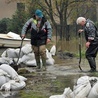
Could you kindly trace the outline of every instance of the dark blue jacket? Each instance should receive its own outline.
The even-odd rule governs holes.
[[[85,37],[86,41],[90,41],[92,43],[97,41],[98,43],[98,33],[97,28],[93,22],[91,20],[87,19],[86,22],[85,27],[84,25],[84,29]]]
[[[45,45],[46,45],[46,41],[47,39],[51,39],[52,35],[52,29],[50,24],[49,21],[45,20],[43,16],[42,20],[43,24],[42,22],[40,29],[39,27],[39,31],[36,25],[36,23],[34,19],[32,18],[27,21],[23,27],[22,32],[21,31],[22,35],[26,33],[30,28],[31,32],[31,44],[36,46]]]

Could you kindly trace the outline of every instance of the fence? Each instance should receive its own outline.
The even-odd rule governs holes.
[[[68,25],[67,27],[65,26],[61,27],[63,26],[57,25],[55,32],[56,30],[55,35],[56,47],[57,51],[63,51],[61,52],[65,51],[74,52],[78,52],[79,48],[78,49],[79,45],[78,34],[77,32],[80,27],[79,27],[75,24],[73,25]],[[84,34],[80,35],[82,36],[81,39],[81,43],[83,49],[84,46],[84,40],[85,42],[84,38]]]

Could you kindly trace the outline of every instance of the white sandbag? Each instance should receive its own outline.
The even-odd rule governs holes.
[[[0,87],[7,82],[6,79],[6,77],[4,76],[0,76]]]
[[[84,84],[81,85],[77,86],[79,85],[75,86],[74,86],[73,90],[75,95],[77,95],[86,85],[85,84],[83,85]]]
[[[23,77],[25,76],[18,75],[18,76],[21,82],[22,81],[27,81],[27,78]]]
[[[50,52],[46,49],[46,57],[47,59],[52,58],[52,56]]]
[[[10,75],[6,72],[4,70],[0,69],[0,76],[5,76],[10,77]]]
[[[16,58],[17,56],[15,52],[15,49],[9,48],[6,50],[6,56],[10,58]]]
[[[28,53],[32,52],[32,48],[31,44],[27,44],[23,46],[21,50],[24,54],[30,54]]]
[[[89,82],[85,87],[84,85],[84,87],[76,96],[75,94],[75,98],[83,98],[87,97],[91,89],[91,86]]]
[[[98,98],[98,81],[93,87],[90,92],[87,98]]]
[[[74,98],[73,93],[72,95],[72,91],[69,87],[64,89],[64,93],[60,95],[53,95],[48,98]]]
[[[10,66],[6,64],[2,64],[0,67],[0,69],[1,69],[6,72],[8,73],[6,74],[9,74],[11,78],[11,79],[19,81],[17,80],[19,80],[18,73]]]
[[[14,84],[15,82],[15,80],[11,80],[1,86],[0,90],[10,91],[11,89],[11,84]]]
[[[18,60],[18,58],[13,58],[13,63],[12,64],[19,65],[21,63],[21,58],[19,58],[19,60]],[[17,61],[19,61],[17,62]]]
[[[25,87],[26,85],[27,84],[23,81],[26,81],[28,79],[24,77],[19,75],[20,76],[18,76],[20,80],[19,81],[13,80],[9,80],[7,83],[6,79],[4,82],[4,78],[3,76],[3,80],[0,90],[10,91],[11,90],[19,90]]]
[[[53,55],[53,57],[56,53],[56,48],[54,44],[50,50],[51,55]]]
[[[63,98],[74,98],[74,95],[71,89],[70,88],[70,87],[66,88],[65,87],[63,94],[65,97]]]
[[[25,87],[26,85],[27,84],[23,81],[16,82],[15,80],[10,80],[10,81],[6,83],[1,86],[0,90],[10,91],[11,90],[19,90]]]
[[[55,62],[53,58],[50,58],[46,60],[46,64],[49,65],[54,65]]]
[[[4,84],[10,80],[10,78],[6,76],[2,75],[1,77],[0,75],[0,87]]]
[[[1,86],[0,90],[10,91],[11,90],[19,90],[25,87],[26,85],[27,84],[23,81],[18,81],[18,82],[14,80],[11,80],[7,82]]]
[[[9,81],[10,80],[10,76],[11,75],[7,74],[7,72],[6,72],[1,69],[0,70],[0,87],[5,83]]]
[[[31,60],[24,63],[28,66],[35,66],[36,68],[37,63],[36,65],[36,60],[34,59],[35,60]]]
[[[14,58],[16,57],[15,49],[9,48],[7,49],[2,53],[1,57],[5,57]]]
[[[15,52],[17,56],[17,59],[19,57],[20,58],[24,55],[22,51],[20,52],[20,49],[21,48],[17,48],[16,50],[15,48]],[[20,53],[19,55],[19,51]]]
[[[21,62],[25,63],[26,62],[30,60],[34,60],[35,58],[34,53],[29,53],[28,55],[24,55],[21,59]]]
[[[8,63],[4,58],[0,58],[0,64],[8,64]]]
[[[84,76],[80,77],[77,81],[77,85],[82,84],[84,84],[85,82],[85,84],[89,82],[89,76]]]
[[[23,89],[26,85],[27,84],[23,81],[18,81],[20,82],[16,82],[12,84],[11,85],[11,90],[19,90]]]
[[[8,32],[7,35],[8,36],[14,39],[21,39],[20,35],[17,34],[13,32]]]
[[[1,57],[0,60],[0,64],[12,64],[13,62],[14,61],[10,58],[6,57]]]

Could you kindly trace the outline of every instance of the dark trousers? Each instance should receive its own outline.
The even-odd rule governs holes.
[[[90,44],[89,48],[87,49],[85,54],[90,66],[91,70],[96,70],[96,63],[95,59],[97,54],[98,48],[98,44]]]

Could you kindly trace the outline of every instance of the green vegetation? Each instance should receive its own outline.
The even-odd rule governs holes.
[[[46,98],[48,97],[42,94],[43,93],[29,91],[21,91],[20,94],[20,98]]]

